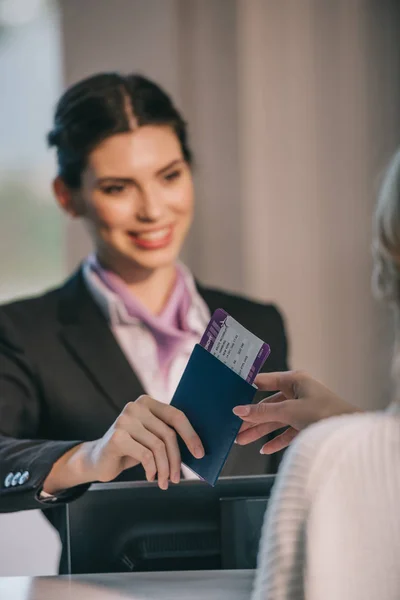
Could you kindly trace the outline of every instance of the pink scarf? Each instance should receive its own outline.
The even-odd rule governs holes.
[[[183,272],[178,264],[176,271],[177,275],[174,287],[168,300],[161,313],[157,315],[150,313],[140,300],[135,297],[121,278],[113,272],[102,267],[94,257],[90,262],[91,269],[97,275],[110,291],[117,295],[124,305],[130,317],[136,318],[146,325],[153,335],[156,341],[158,353],[159,364],[164,374],[168,371],[169,366],[173,360],[181,343],[191,331],[187,321],[187,315],[191,302],[191,296],[186,284]]]

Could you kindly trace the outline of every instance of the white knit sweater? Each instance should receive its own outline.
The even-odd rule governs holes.
[[[311,427],[300,435],[287,453],[274,489],[266,516],[262,538],[253,600],[400,600],[400,410],[397,404],[386,412],[361,414],[332,418]]]

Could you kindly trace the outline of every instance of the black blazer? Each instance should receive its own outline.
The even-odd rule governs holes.
[[[117,343],[103,315],[87,290],[80,270],[62,286],[38,297],[19,301],[0,307],[0,511],[14,511],[48,507],[37,499],[37,493],[55,461],[77,442],[98,439],[105,433],[128,402],[134,400],[145,391]],[[275,306],[255,303],[243,298],[198,286],[199,292],[212,312],[220,306],[271,346],[271,355],[264,366],[267,371],[287,370],[287,346],[283,321]],[[223,475],[242,475],[276,472],[278,458],[259,455],[259,443],[245,447],[234,447],[224,469]],[[139,466],[122,474],[123,479],[144,479],[144,470]],[[64,499],[71,499],[88,488],[84,487],[68,492]]]

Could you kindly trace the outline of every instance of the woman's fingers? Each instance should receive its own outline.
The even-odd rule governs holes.
[[[285,395],[281,392],[276,392],[276,393],[272,395],[261,400],[261,403],[273,403],[280,402],[287,399]]]
[[[124,468],[128,468],[138,463],[142,464],[146,474],[146,478],[149,482],[154,481],[157,473],[157,466],[152,451],[137,441],[132,438],[128,431],[120,429],[115,431],[113,436],[117,446],[118,446],[118,452],[124,462]]]
[[[266,373],[256,376],[255,383],[260,391],[273,391],[278,390],[284,394],[288,398],[296,398],[296,389],[301,384],[310,377],[303,371],[287,371],[285,372]]]
[[[166,447],[163,440],[155,435],[150,431],[140,422],[136,422],[134,428],[129,432],[133,440],[152,453],[158,475],[158,483],[160,488],[164,490],[168,489],[168,482],[170,475],[170,467]],[[145,466],[143,463],[143,459],[147,462],[151,462],[147,452],[142,452],[141,463]]]
[[[148,418],[143,423],[146,428],[157,437],[163,440],[166,449],[169,465],[170,480],[174,483],[179,483],[180,479],[181,458],[176,435],[175,431],[165,423],[150,413]]]
[[[271,396],[264,399],[260,401],[260,404],[271,403],[275,403],[284,401],[287,398],[280,392],[278,392]],[[240,432],[243,432],[252,427],[254,427],[254,424],[250,421],[246,422],[244,422],[241,427]],[[232,411],[239,416],[239,412],[241,412],[241,406],[238,406]]]
[[[287,447],[297,435],[298,431],[291,427],[290,427],[281,434],[277,436],[273,439],[267,442],[261,449],[261,454],[272,454],[277,452]]]
[[[255,424],[278,422],[288,425],[291,424],[288,420],[290,417],[290,408],[295,401],[289,400],[275,401],[270,402],[264,401],[257,404],[238,406],[233,409],[234,414],[240,417],[243,421]]]
[[[194,457],[199,459],[203,457],[205,453],[203,445],[199,437],[183,412],[169,405],[155,401],[150,398],[149,407],[152,413],[162,421],[174,429],[182,439]]]
[[[204,454],[204,449],[199,437],[184,414],[172,406],[158,402],[148,396],[142,396],[134,402],[128,403],[115,424],[119,431],[128,433],[132,440],[143,446],[147,450],[143,458],[150,463],[149,451],[152,455],[158,475],[158,481],[160,489],[167,489],[169,479],[175,483],[179,483],[180,477],[181,460],[177,437],[178,433],[196,458],[202,458]],[[145,466],[142,457],[129,455],[130,460],[123,459],[124,464],[130,464],[134,457]],[[130,446],[130,450],[132,453],[134,447]]]
[[[288,397],[293,397],[293,384],[295,380],[294,371],[289,371],[287,372],[261,373],[257,376],[254,382],[260,391],[269,391],[273,392],[277,390],[284,393]]]
[[[271,433],[284,427],[283,423],[276,422],[271,423],[265,423],[252,426],[247,425],[247,429],[243,431],[241,429],[236,439],[236,443],[240,445],[246,445],[255,441]]]

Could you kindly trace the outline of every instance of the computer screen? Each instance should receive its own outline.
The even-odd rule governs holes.
[[[138,482],[95,484],[80,498],[65,507],[68,536],[68,571],[74,574],[137,571],[175,571],[232,568],[255,568],[258,546],[264,514],[274,480],[274,476],[252,476],[246,477],[221,478],[214,488],[201,481],[187,480],[177,485],[170,484],[168,491],[161,491],[155,483]]]

